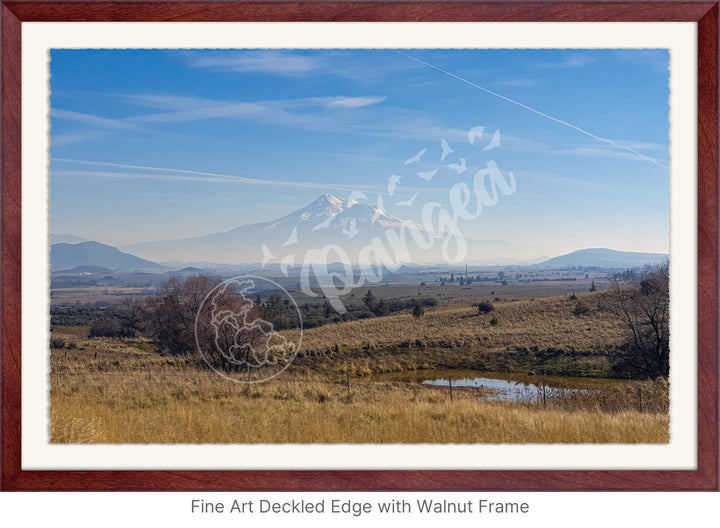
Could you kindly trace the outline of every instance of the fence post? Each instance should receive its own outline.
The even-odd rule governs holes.
[[[449,377],[449,388],[450,400],[452,403],[453,399],[452,384],[452,377]]]
[[[543,404],[543,408],[546,408],[546,388],[544,384],[543,383],[542,388]]]
[[[639,408],[639,412],[642,413],[643,413],[643,409],[642,392],[641,387],[638,387]]]
[[[348,399],[350,398],[351,394],[350,390],[349,371],[346,371],[346,379],[347,395]]]

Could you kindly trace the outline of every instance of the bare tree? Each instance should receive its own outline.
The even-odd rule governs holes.
[[[133,337],[144,332],[146,328],[146,324],[148,317],[149,298],[146,296],[133,295],[135,296],[128,296],[123,298],[119,305],[114,308],[113,312],[119,320],[121,335]]]
[[[196,316],[205,298],[211,290],[222,281],[218,278],[205,275],[189,276],[184,282],[173,276],[160,285],[160,294],[154,298],[149,309],[150,317],[150,332],[157,341],[160,348],[174,355],[190,354],[196,348],[195,333],[195,326]]]
[[[626,272],[611,278],[611,289],[605,308],[619,318],[628,331],[628,338],[622,349],[622,353],[615,365],[616,369],[631,375],[651,378],[668,377],[669,373],[669,263],[658,265],[648,266],[640,273]]]

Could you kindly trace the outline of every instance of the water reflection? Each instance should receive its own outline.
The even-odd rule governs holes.
[[[588,390],[576,389],[562,389],[546,386],[501,379],[481,377],[474,378],[452,379],[452,387],[473,387],[491,389],[483,399],[491,401],[536,401],[545,398],[550,398],[570,393],[589,392]],[[423,381],[424,384],[439,386],[449,386],[451,379],[439,378],[441,379],[427,380]]]

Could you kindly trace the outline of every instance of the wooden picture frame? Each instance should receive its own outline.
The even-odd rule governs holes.
[[[60,1],[2,1],[2,165],[1,240],[2,244],[1,299],[2,332],[0,405],[1,409],[1,489],[23,491],[90,491],[94,490],[155,491],[229,491],[390,491],[471,491],[691,490],[718,491],[718,48],[718,1],[536,2],[410,1],[388,2],[360,1],[347,2],[295,1],[288,2],[110,1],[86,2]],[[420,470],[338,471],[154,471],[28,471],[21,468],[21,193],[33,190],[21,188],[21,23],[46,21],[157,21],[425,21],[530,21],[585,22],[590,21],[697,22],[698,48],[698,361],[697,470],[612,470],[424,471]]]

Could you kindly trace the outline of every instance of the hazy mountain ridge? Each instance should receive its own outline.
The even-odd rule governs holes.
[[[165,271],[165,267],[158,264],[121,251],[117,248],[96,242],[90,241],[76,244],[63,243],[53,244],[50,249],[51,271],[68,270],[90,266],[105,268],[116,271]]]
[[[661,263],[669,259],[669,254],[620,251],[604,248],[590,248],[579,250],[540,262],[539,266],[548,268],[579,267],[622,268],[630,268],[641,267],[645,265]]]
[[[50,234],[50,245],[53,245],[61,243],[76,244],[86,242],[90,242],[91,240],[81,237],[75,235],[65,234]]]
[[[63,269],[55,271],[56,273],[67,274],[98,274],[111,273],[114,271],[112,269],[101,266],[91,265],[82,265],[69,269]]]
[[[391,215],[372,204],[347,201],[330,194],[324,194],[308,205],[276,220],[244,225],[225,232],[183,239],[146,242],[120,247],[124,250],[148,259],[158,261],[191,262],[201,260],[219,263],[234,264],[264,262],[279,262],[284,259],[301,265],[307,252],[332,244],[340,248],[353,264],[358,262],[358,256],[378,238],[392,255],[395,251],[387,242],[386,234],[390,229],[399,235],[404,231],[407,249],[413,263],[420,264],[444,261],[442,250],[443,240],[436,240],[430,249],[419,249],[408,231],[410,227],[424,238],[431,236],[423,226]],[[499,240],[482,241],[466,239],[468,251],[464,262],[472,263],[489,262],[519,263],[537,257],[533,251]],[[338,255],[333,252],[329,258],[339,260]]]
[[[346,257],[353,266],[368,266],[359,262],[359,256],[373,247],[396,257],[396,250],[406,250],[404,264],[419,265],[449,265],[442,252],[443,239],[435,239],[431,248],[418,247],[410,231],[427,240],[432,236],[423,226],[393,216],[371,204],[347,201],[330,194],[324,194],[306,206],[274,220],[245,225],[223,232],[181,239],[144,242],[118,248],[94,242],[95,253],[79,254],[85,243],[53,245],[53,270],[72,268],[84,265],[97,265],[117,270],[137,270],[160,271],[188,267],[184,272],[224,269],[252,266],[272,270],[295,273],[304,263],[321,264],[339,263]],[[633,268],[667,260],[667,254],[618,251],[602,248],[583,249],[553,258],[539,257],[537,250],[516,246],[503,240],[476,240],[464,238],[468,250],[460,264],[492,266],[536,266],[546,268],[586,267],[609,268]],[[388,242],[388,233],[392,233],[396,239],[404,239],[404,247],[396,247]],[[453,255],[455,241],[451,239],[449,253]],[[318,251],[330,245],[335,248],[326,252]],[[57,235],[71,239],[79,238],[72,235]],[[74,250],[64,246],[80,246]],[[98,250],[103,247],[102,259]]]

